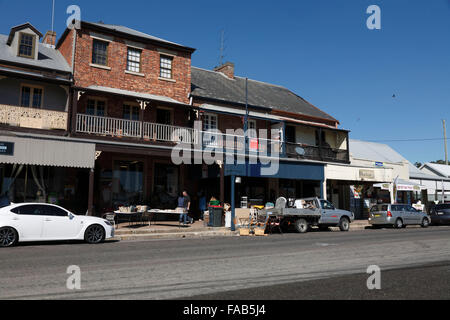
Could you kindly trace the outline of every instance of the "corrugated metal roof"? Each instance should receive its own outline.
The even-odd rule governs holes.
[[[167,44],[173,46],[183,47],[187,49],[194,50],[196,50],[195,49],[173,42],[147,34],[124,26],[101,23],[96,23],[85,21],[82,22],[85,23],[93,25],[100,28],[104,28],[109,30],[118,32],[130,35],[136,37],[138,37]]]
[[[178,104],[186,105],[185,103],[181,102],[169,97],[163,96],[144,93],[113,88],[100,86],[95,86],[93,85],[88,87],[85,89],[101,92],[127,96],[134,97],[145,100],[152,100],[171,103]]]
[[[0,155],[0,163],[10,164],[40,165],[45,166],[67,167],[80,168],[94,168],[95,164],[95,154],[96,148],[95,144],[89,143],[83,143],[26,137],[4,136],[0,136],[0,141],[5,142],[10,142],[14,143],[14,155],[10,156]]]
[[[359,159],[375,161],[380,162],[395,163],[408,162],[410,178],[412,179],[427,180],[443,180],[439,176],[435,175],[426,174],[420,170],[409,161],[396,151],[386,144],[350,139],[350,152],[353,157]]]
[[[338,122],[335,118],[324,112],[289,90],[283,87],[254,80],[248,79],[248,100],[250,106],[283,111]],[[195,97],[245,105],[245,78],[239,77],[231,79],[219,72],[192,67],[191,69],[192,79],[192,90],[191,95]]]
[[[71,72],[71,68],[65,59],[59,51],[53,48],[48,47],[41,43],[39,43],[38,50],[38,60],[33,59],[25,58],[17,56],[17,52],[13,52],[10,46],[7,45],[8,36],[0,34],[0,60],[8,62],[20,64],[25,65],[31,67],[36,67],[43,68],[65,72]]]
[[[437,164],[433,163],[427,163],[423,166],[427,166],[428,167],[438,174],[442,176],[450,178],[450,166],[446,165]]]

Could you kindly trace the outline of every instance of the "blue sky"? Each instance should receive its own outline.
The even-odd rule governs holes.
[[[385,0],[331,0],[275,1],[257,0],[236,1],[196,0],[149,1],[142,0],[112,1],[56,0],[55,29],[60,36],[65,28],[67,6],[75,3],[82,8],[82,20],[125,25],[162,38],[197,48],[192,61],[193,66],[211,69],[218,64],[221,30],[225,31],[225,59],[235,63],[237,75],[285,86],[338,119],[342,128],[351,130],[351,138],[375,141],[442,138],[442,119],[450,120],[450,0]],[[0,33],[7,34],[12,26],[29,21],[43,33],[51,27],[51,0],[21,0],[12,1],[0,0]],[[444,158],[443,141],[386,142],[411,161],[425,162]],[[366,26],[366,8],[373,3],[381,7],[382,30],[368,30]]]

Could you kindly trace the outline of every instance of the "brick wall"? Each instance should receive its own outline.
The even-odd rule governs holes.
[[[184,103],[189,103],[189,96],[191,85],[191,54],[183,51],[178,51],[174,57],[172,69],[174,82],[159,79],[160,71],[160,53],[157,47],[151,44],[143,44],[141,71],[145,76],[133,75],[125,73],[127,60],[127,46],[125,39],[114,37],[108,48],[108,66],[112,70],[105,70],[91,66],[93,39],[90,35],[88,30],[84,29],[78,32],[75,57],[75,86],[82,87],[88,87],[92,85],[108,87],[169,97]],[[71,55],[67,47],[72,42],[71,37],[67,37],[59,48],[69,62]]]
[[[68,34],[64,40],[59,46],[58,48],[57,48],[66,60],[71,67],[72,65],[73,43],[74,30],[71,30]]]

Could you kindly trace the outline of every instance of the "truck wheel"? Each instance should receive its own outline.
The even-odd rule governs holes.
[[[298,233],[307,233],[309,226],[308,222],[304,219],[299,219],[295,221],[295,228]]]
[[[339,227],[340,231],[344,232],[348,232],[350,228],[350,223],[349,219],[344,217],[343,219],[342,217],[339,223]]]

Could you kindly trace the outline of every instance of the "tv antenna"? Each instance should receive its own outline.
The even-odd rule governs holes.
[[[54,32],[54,24],[55,8],[55,0],[52,0],[52,18],[51,27],[51,31]]]
[[[225,47],[225,30],[221,30],[220,41],[220,51],[219,62],[219,66],[222,66],[224,62],[225,55],[224,54],[226,48]]]

